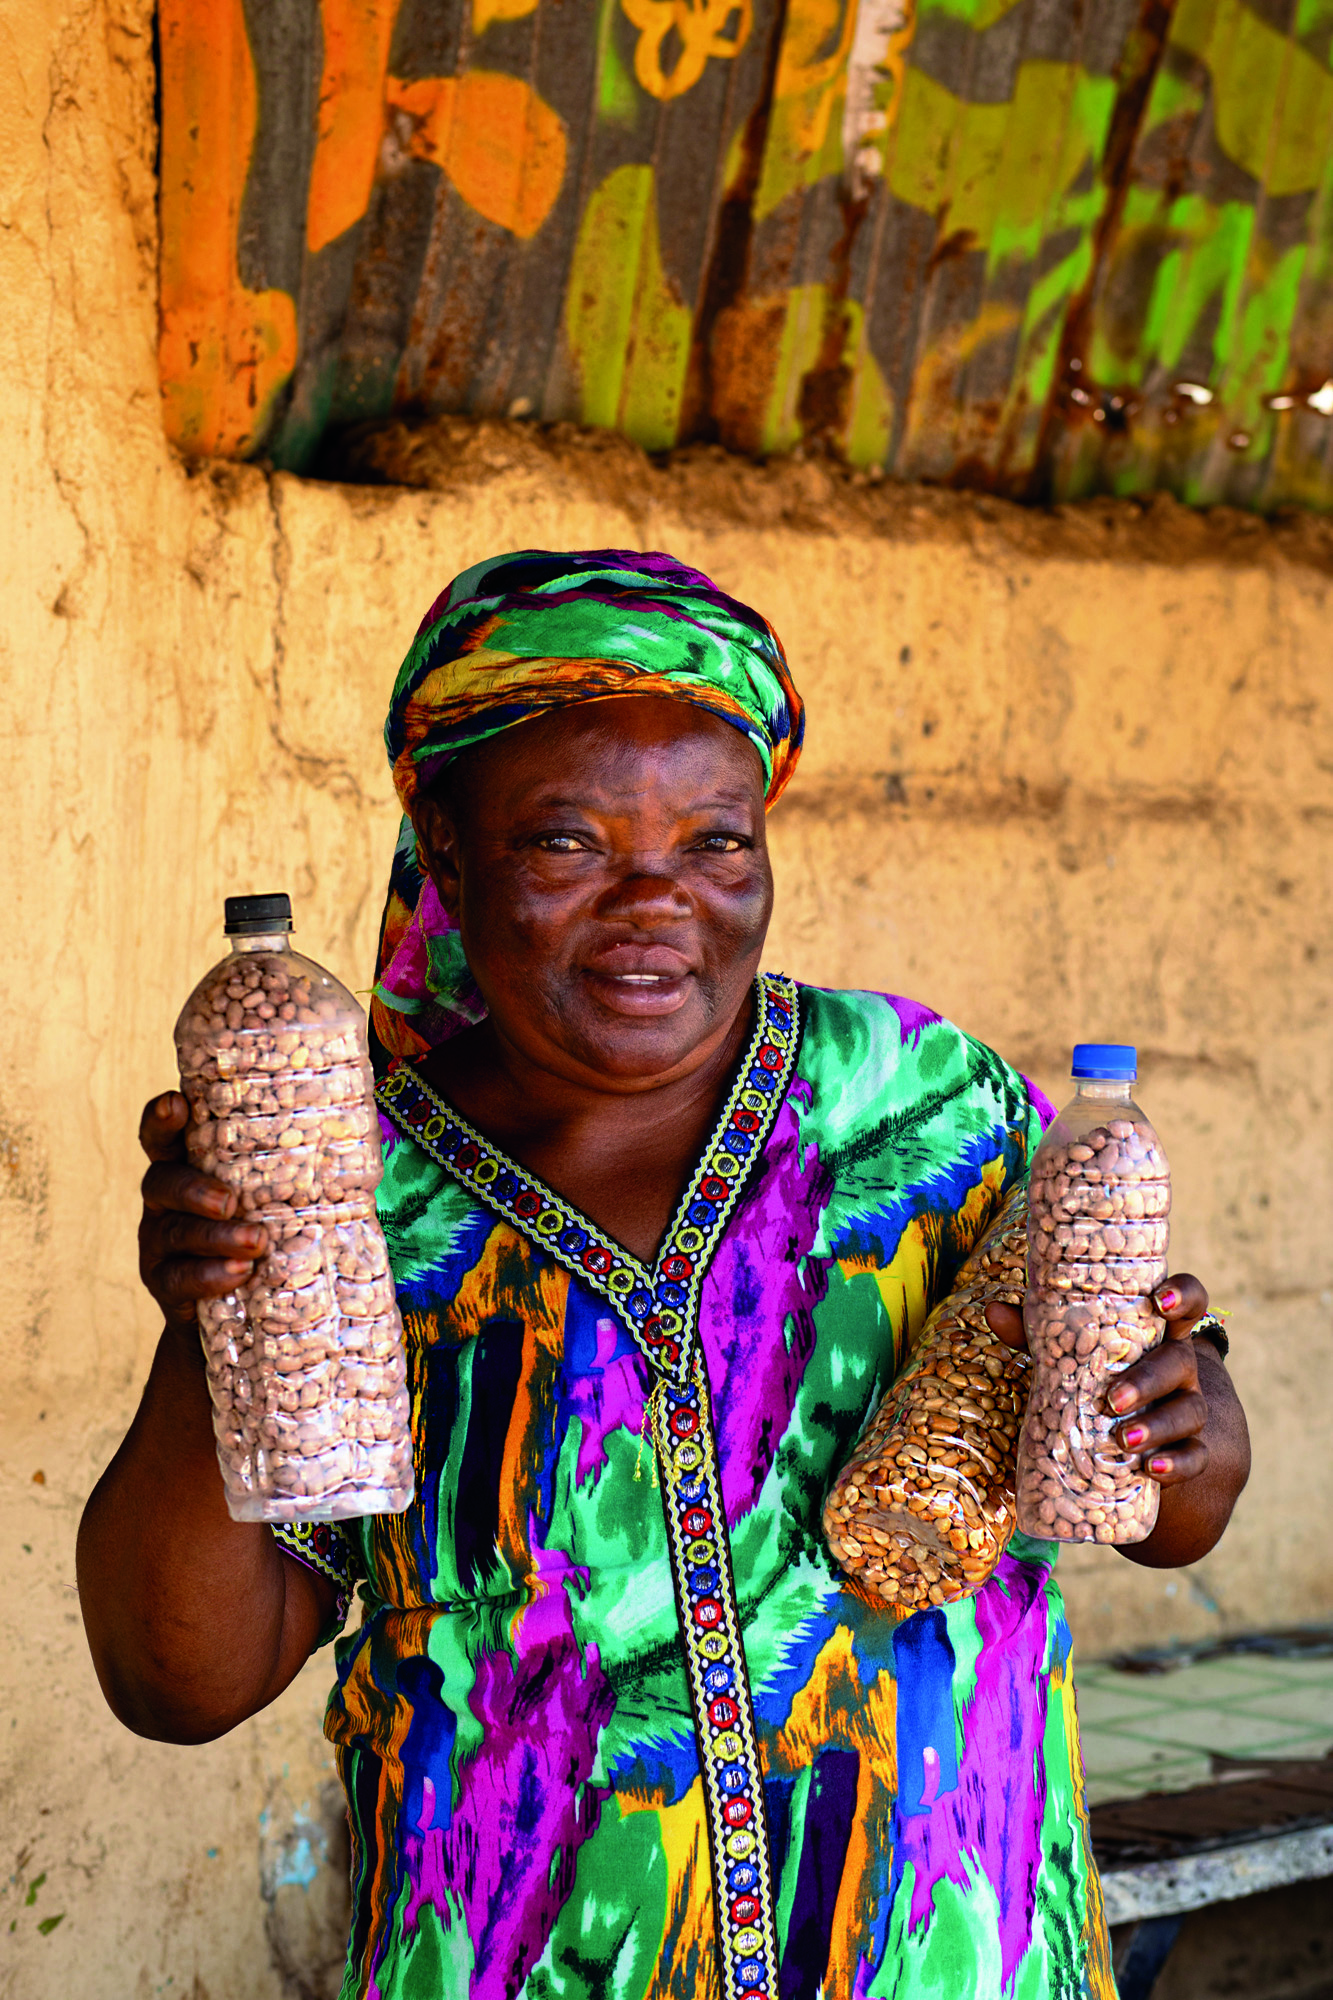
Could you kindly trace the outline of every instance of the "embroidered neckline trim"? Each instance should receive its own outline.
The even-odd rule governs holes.
[[[476,1197],[609,1302],[654,1370],[681,1388],[689,1381],[703,1278],[750,1175],[761,1156],[794,1073],[801,1027],[797,987],[786,975],[760,973],[755,981],[755,1024],[734,1081],[693,1170],[651,1269],[597,1226],[586,1215],[484,1137],[410,1064],[396,1067],[377,1087],[376,1098],[395,1124]]]

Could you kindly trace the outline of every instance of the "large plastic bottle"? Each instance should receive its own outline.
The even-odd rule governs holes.
[[[1018,1452],[1017,1523],[1022,1532],[1045,1539],[1125,1544],[1142,1540],[1155,1526],[1160,1494],[1158,1483],[1142,1471],[1142,1456],[1124,1451],[1117,1438],[1119,1421],[1106,1402],[1110,1382],[1160,1341],[1165,1329],[1150,1296],[1166,1275],[1171,1189],[1168,1163],[1154,1129],[1130,1094],[1138,1069],[1133,1046],[1082,1043],[1073,1050],[1076,1096],[1047,1130],[1033,1160],[1028,1201],[1028,1284],[1023,1315],[1035,1368]]]
[[[269,1247],[248,1281],[224,1298],[202,1302],[198,1311],[229,1513],[239,1521],[320,1521],[404,1510],[412,1498],[413,1472],[402,1330],[373,1194],[384,1172],[363,1013],[351,994],[323,969],[290,949],[291,907],[287,895],[227,898],[224,915],[232,952],[205,976],[187,1002],[174,1030],[183,1090],[192,1108],[186,1147],[193,1165],[236,1189],[238,1217],[263,1223]]]

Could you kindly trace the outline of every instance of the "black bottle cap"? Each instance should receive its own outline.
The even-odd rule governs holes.
[[[226,936],[259,935],[291,930],[292,918],[290,897],[284,893],[255,896],[227,897],[224,906]]]

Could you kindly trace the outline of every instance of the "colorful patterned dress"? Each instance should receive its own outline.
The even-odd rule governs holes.
[[[978,1597],[897,1623],[839,1576],[819,1533],[823,1497],[926,1316],[1026,1162],[1041,1125],[1030,1087],[989,1050],[913,1002],[762,980],[752,1042],[651,1273],[475,1133],[403,1064],[382,1085],[388,1145],[380,1205],[408,1335],[418,1494],[407,1514],[278,1536],[343,1584],[360,1579],[365,1616],[337,1645],[338,1678],[325,1721],[347,1790],[353,1834],[353,1921],[342,2000],[727,2000],[728,1989],[770,1999],[1114,2000],[1101,1898],[1089,1848],[1066,1627],[1049,1545],[1018,1539]],[[717,1556],[710,1492],[730,1528],[734,1607]],[[730,1675],[727,1622],[738,1617],[752,1705]],[[701,1700],[710,1761],[705,1784],[694,1718]]]

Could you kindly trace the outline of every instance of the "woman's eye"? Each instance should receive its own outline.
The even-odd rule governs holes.
[[[580,851],[584,844],[579,837],[572,834],[557,833],[539,837],[535,844],[544,851],[559,853],[570,853]]]
[[[740,837],[728,834],[718,833],[704,836],[699,844],[703,850],[712,853],[731,853],[740,851],[744,844]]]

